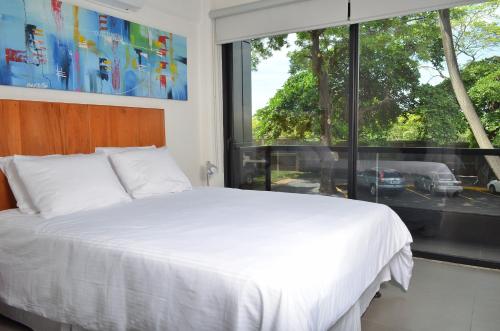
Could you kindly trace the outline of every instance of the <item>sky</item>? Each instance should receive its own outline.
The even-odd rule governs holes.
[[[290,62],[287,56],[288,52],[295,49],[295,34],[289,34],[288,39],[290,47],[282,49],[273,53],[271,57],[258,63],[257,71],[252,71],[252,111],[253,115],[258,109],[265,107],[270,98],[274,96],[277,90],[281,88],[289,76],[289,72]]]

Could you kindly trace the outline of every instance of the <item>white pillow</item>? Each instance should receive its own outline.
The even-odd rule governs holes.
[[[109,156],[109,155],[128,151],[139,150],[150,149],[154,149],[156,148],[155,144],[150,146],[130,147],[96,147],[95,150],[96,153],[103,153]]]
[[[17,206],[22,213],[31,214],[36,214],[38,211],[36,207],[30,197],[23,182],[22,182],[16,169],[13,162],[13,157],[9,156],[10,157],[0,157],[0,169],[5,175],[7,179],[12,192],[17,202]]]
[[[95,154],[85,155],[81,154],[47,158],[22,158],[15,156],[13,162],[23,183],[33,202],[44,218],[49,218],[81,211],[99,208],[131,200],[117,178],[104,154]]]
[[[110,155],[110,159],[116,172],[127,191],[132,197],[138,199],[168,193],[173,193],[192,189],[190,181],[178,166],[166,148],[142,150],[119,153]]]

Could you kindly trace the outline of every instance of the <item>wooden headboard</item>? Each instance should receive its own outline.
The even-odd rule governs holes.
[[[0,157],[17,154],[34,155],[92,153],[96,147],[106,147],[145,146],[150,145],[165,146],[165,130],[164,113],[162,109],[152,109],[64,103],[29,101],[0,100]],[[0,172],[0,210],[16,208],[16,203],[4,175]]]

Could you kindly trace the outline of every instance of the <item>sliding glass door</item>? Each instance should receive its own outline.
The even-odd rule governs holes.
[[[500,45],[496,32],[499,26],[497,1],[352,25],[322,29],[235,43],[224,46],[225,89],[226,185],[240,188],[347,197],[388,205],[399,214],[414,236],[414,251],[419,255],[475,264],[500,266],[500,171]]]

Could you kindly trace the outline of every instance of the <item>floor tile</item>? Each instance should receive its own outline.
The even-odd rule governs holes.
[[[406,294],[399,288],[391,284],[384,286],[381,291],[383,296],[378,299],[374,299],[362,318],[369,329],[379,330],[381,325],[390,330],[435,331],[470,331],[472,326],[478,330],[487,330],[496,325],[496,331],[500,331],[500,275],[500,271],[495,271],[420,259],[415,259],[415,265],[409,290]]]

